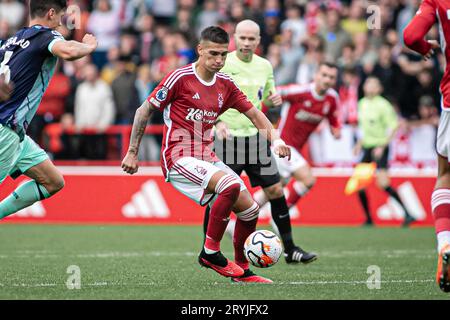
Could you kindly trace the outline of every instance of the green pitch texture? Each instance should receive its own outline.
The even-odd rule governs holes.
[[[0,225],[0,299],[211,299],[229,300],[268,299],[449,299],[450,295],[441,292],[434,282],[436,261],[434,229],[428,228],[294,228],[294,234],[297,242],[306,249],[318,252],[319,259],[309,265],[287,265],[283,259],[270,269],[253,269],[257,272],[274,280],[274,285],[234,284],[209,269],[201,268],[197,262],[197,255],[200,249],[202,238],[200,226],[69,226],[47,225],[5,225]],[[77,265],[81,271],[81,289],[68,290],[66,283],[68,278],[67,267]],[[368,290],[368,266],[377,265],[381,272],[381,289]],[[226,235],[221,248],[227,257],[232,258],[231,241]],[[257,229],[271,229],[267,225]]]

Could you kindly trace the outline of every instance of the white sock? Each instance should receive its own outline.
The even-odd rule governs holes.
[[[214,250],[209,249],[204,246],[204,250],[206,254],[213,254],[219,252]]]
[[[447,245],[450,245],[450,231],[443,231],[437,234],[438,248],[438,252],[440,253],[443,248]]]
[[[228,234],[233,240],[234,234],[236,223],[236,219],[230,219],[230,220],[226,228],[225,233]]]

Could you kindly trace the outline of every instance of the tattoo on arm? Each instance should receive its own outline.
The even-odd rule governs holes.
[[[128,152],[132,153],[137,155],[142,137],[143,137],[149,119],[154,110],[147,101],[137,109],[134,120],[132,130],[129,148],[128,147]]]

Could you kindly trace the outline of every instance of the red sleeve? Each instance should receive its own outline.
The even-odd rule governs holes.
[[[226,106],[221,113],[225,112],[228,108],[233,108],[237,110],[242,113],[244,113],[248,111],[255,106],[248,100],[247,96],[240,90],[234,82],[230,80],[226,80],[227,82],[227,86],[229,86],[229,94],[226,102],[225,102],[224,106]]]
[[[421,5],[415,16],[405,29],[403,35],[404,42],[406,46],[415,51],[423,55],[429,52],[431,48],[431,46],[424,38],[430,29],[436,21],[436,6],[433,0],[424,0]]]
[[[340,104],[340,100],[336,92],[336,96],[333,96],[331,105],[330,110],[327,117],[330,124],[333,128],[341,128],[341,124],[339,120]]]
[[[178,82],[174,73],[177,71],[173,71],[166,75],[166,76],[153,91],[146,100],[154,107],[162,111],[175,99],[178,85],[179,81]]]

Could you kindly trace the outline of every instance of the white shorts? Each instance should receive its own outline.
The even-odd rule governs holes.
[[[448,159],[449,163],[450,161],[450,111],[447,111],[443,110],[440,117],[440,121],[438,129],[437,138],[437,150],[438,154]]]
[[[278,157],[274,152],[274,157],[276,160],[280,176],[284,179],[289,179],[295,171],[309,164],[307,162],[303,157],[294,147],[290,146],[291,152],[291,158],[289,161],[287,157],[283,158]],[[273,153],[273,148],[272,151]]]
[[[206,193],[206,189],[212,176],[217,172],[222,171],[235,177],[240,182],[242,191],[247,189],[241,178],[231,169],[221,161],[213,163],[206,162],[192,157],[182,157],[171,167],[169,174],[169,182],[179,191],[202,206],[204,206],[210,202],[216,194],[212,193]]]

